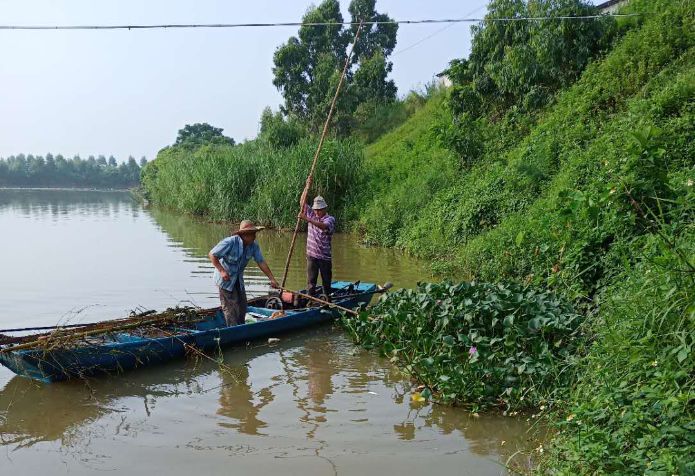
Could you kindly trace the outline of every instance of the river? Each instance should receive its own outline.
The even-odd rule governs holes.
[[[280,336],[279,344],[255,343],[223,352],[224,367],[205,359],[190,359],[85,382],[42,384],[16,376],[0,366],[0,475],[60,474],[85,475],[105,471],[127,474],[148,474],[164,470],[168,475],[215,474],[290,474],[305,475],[428,474],[499,475],[511,454],[530,451],[534,444],[526,420],[492,415],[476,416],[457,408],[410,402],[410,380],[386,359],[354,346],[337,325],[328,325],[300,333]],[[206,257],[208,250],[229,232],[230,225],[210,223],[156,209],[145,209],[126,193],[55,190],[0,190],[0,328],[95,321],[123,317],[133,310],[162,309],[180,304],[210,307],[218,304],[211,278],[212,268]],[[418,280],[429,278],[425,264],[395,251],[361,246],[353,236],[338,234],[334,239],[334,279],[392,282],[398,287],[412,287]],[[291,234],[266,230],[258,234],[261,248],[275,276],[281,276]],[[287,279],[290,288],[304,287],[303,235]],[[268,290],[266,277],[250,262],[246,277],[248,294],[259,294]],[[517,454],[514,461],[524,467],[527,457]]]

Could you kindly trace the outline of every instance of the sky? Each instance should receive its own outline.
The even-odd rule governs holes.
[[[61,153],[66,156],[113,155],[124,161],[128,156],[154,158],[159,149],[174,142],[177,131],[185,125],[203,121],[224,129],[224,133],[238,141],[256,137],[260,114],[267,105],[276,110],[283,99],[272,83],[272,57],[276,48],[297,32],[297,27],[274,28],[88,31],[34,31],[0,30],[0,158],[19,153],[40,155]],[[299,21],[312,2],[303,0],[96,0],[0,0],[0,25],[22,25],[282,22]],[[394,65],[392,74],[401,95],[421,86],[445,68],[451,59],[466,56],[470,50],[470,24],[400,25],[397,44],[391,59]],[[397,19],[483,17],[488,0],[377,0],[377,10]],[[348,0],[340,1],[346,20]]]

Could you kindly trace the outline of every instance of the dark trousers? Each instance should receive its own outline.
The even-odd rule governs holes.
[[[247,299],[244,291],[242,291],[238,279],[232,291],[226,290],[220,287],[219,292],[222,310],[224,314],[227,325],[230,326],[240,325],[245,323],[245,317],[247,310]]]
[[[315,294],[319,271],[320,272],[325,295],[330,297],[332,278],[332,260],[327,260],[319,259],[307,256],[307,282],[309,294]]]

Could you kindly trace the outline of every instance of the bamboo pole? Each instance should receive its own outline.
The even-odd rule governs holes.
[[[288,290],[290,289],[281,288],[282,290],[293,294],[313,301],[327,306],[335,308],[348,313],[352,314],[356,316],[360,314],[356,311],[330,302],[307,294],[296,291]]]
[[[328,129],[343,82],[345,77],[357,42],[364,22],[360,21],[349,53],[346,59],[342,73],[333,98],[331,104],[328,115],[326,119],[317,149],[315,153],[304,190],[308,190],[308,185],[313,176],[315,169]],[[301,220],[298,216],[296,223],[287,258],[281,283],[281,287],[285,286],[291,260],[301,222]],[[302,213],[306,203],[302,203],[299,213]]]

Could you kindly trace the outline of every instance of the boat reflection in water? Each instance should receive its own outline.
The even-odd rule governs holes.
[[[225,350],[222,367],[207,359],[181,361],[87,382],[73,381],[49,385],[14,376],[0,391],[0,444],[11,450],[31,446],[48,451],[34,452],[34,457],[49,463],[55,453],[107,470],[129,446],[147,444],[226,455],[249,454],[264,458],[321,457],[349,467],[359,455],[410,453],[408,457],[431,458],[437,455],[463,455],[477,465],[497,465],[517,450],[532,447],[525,424],[516,419],[483,416],[475,418],[458,408],[410,404],[408,380],[395,368],[374,353],[356,349],[340,330],[329,325],[300,334],[289,335],[278,344]],[[417,454],[426,449],[427,456]]]

